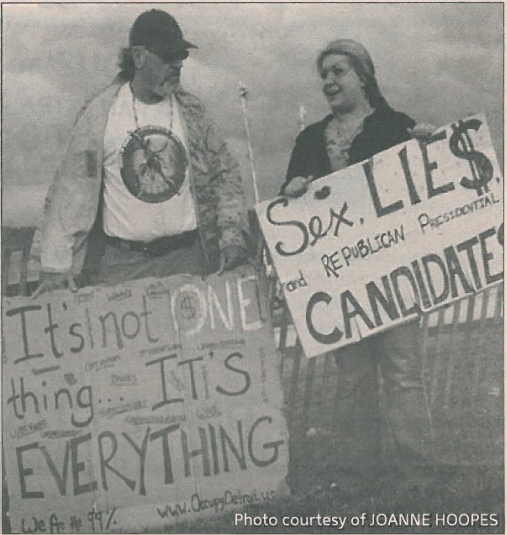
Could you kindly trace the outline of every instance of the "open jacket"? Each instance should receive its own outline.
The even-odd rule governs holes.
[[[410,139],[407,129],[415,127],[415,122],[409,117],[403,113],[395,111],[384,102],[369,116],[365,119],[362,131],[355,137],[351,145],[349,154],[348,165],[352,165],[368,159],[378,153]],[[299,176],[307,178],[311,175],[316,179],[331,173],[332,171],[325,144],[325,128],[333,117],[331,113],[322,120],[307,127],[299,135],[292,153],[287,172],[285,182],[282,187],[281,195],[292,178]]]
[[[92,228],[101,230],[98,219],[102,199],[104,135],[110,109],[123,82],[115,80],[110,86],[93,98],[82,108],[73,127],[63,161],[57,171],[47,195],[41,241],[41,263],[43,271],[81,273]],[[197,223],[204,252],[212,270],[218,268],[220,250],[229,245],[237,245],[245,248],[248,234],[247,211],[238,163],[231,156],[215,125],[198,99],[180,88],[175,95],[178,102],[188,149],[190,187],[196,208]]]

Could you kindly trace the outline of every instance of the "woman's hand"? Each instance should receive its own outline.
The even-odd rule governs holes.
[[[284,188],[284,196],[292,198],[297,198],[303,195],[307,191],[309,183],[313,180],[313,175],[311,175],[307,178],[299,176],[292,178],[288,185]]]
[[[416,124],[413,129],[406,129],[411,136],[413,138],[420,141],[426,141],[430,139],[434,135],[437,130],[437,128],[433,125],[425,123]]]

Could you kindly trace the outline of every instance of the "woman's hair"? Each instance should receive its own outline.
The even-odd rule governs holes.
[[[132,54],[132,50],[129,48],[122,48],[119,55],[119,60],[118,65],[120,70],[117,76],[120,81],[125,82],[132,81],[134,77],[135,71],[135,65],[134,60]]]
[[[367,50],[362,44],[350,39],[341,39],[330,42],[319,54],[316,61],[319,72],[321,71],[323,61],[328,56],[334,54],[344,55],[348,57],[352,67],[364,84],[365,95],[368,99],[371,106],[376,108],[387,104],[379,89],[375,74],[375,69],[371,58]]]

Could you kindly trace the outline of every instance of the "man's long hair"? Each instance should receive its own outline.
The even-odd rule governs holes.
[[[123,82],[129,82],[133,80],[135,73],[135,65],[133,57],[131,48],[126,47],[121,49],[119,56],[119,60],[118,65],[120,70],[117,76],[117,79]]]

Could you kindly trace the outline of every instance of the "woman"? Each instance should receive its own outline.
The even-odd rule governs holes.
[[[379,409],[378,367],[382,373],[388,406],[388,413],[397,451],[397,459],[410,483],[421,484],[428,482],[426,470],[431,464],[432,435],[430,415],[422,378],[419,323],[414,321],[337,351],[339,405],[337,406],[338,442],[336,483],[349,487],[368,485],[379,475],[382,463],[380,442],[383,424]],[[297,197],[303,194],[311,181],[369,158],[378,153],[414,137],[423,138],[433,134],[434,128],[428,125],[417,125],[409,116],[391,109],[379,90],[371,57],[361,44],[349,39],[332,41],[318,56],[317,65],[322,81],[322,89],[332,112],[321,121],[309,126],[298,136],[281,193],[286,196]]]

